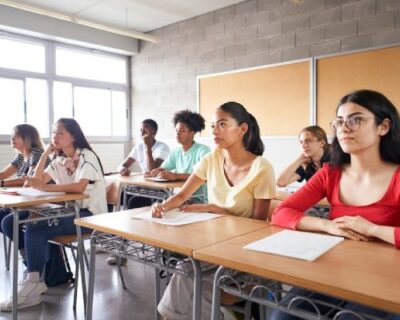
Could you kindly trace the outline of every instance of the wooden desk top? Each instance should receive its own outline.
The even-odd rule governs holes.
[[[212,220],[179,226],[170,226],[131,218],[134,213],[149,211],[150,207],[136,209],[104,214],[77,219],[75,221],[76,224],[102,232],[111,233],[129,240],[134,240],[189,256],[191,256],[194,249],[198,249],[216,243],[253,231],[266,227],[267,223],[263,221],[252,219],[229,216],[223,216]]]
[[[194,258],[200,260],[225,266],[237,270],[313,290],[400,314],[400,250],[396,250],[392,245],[379,242],[362,242],[346,240],[336,246],[313,262],[309,262],[276,255],[241,249],[243,246],[272,234],[283,229],[271,226],[230,240],[195,251]]]
[[[275,199],[279,200],[283,200],[282,201],[289,197],[292,193],[288,192],[281,191],[277,191],[276,194]],[[323,199],[318,202],[319,205],[327,206],[330,206],[330,204],[327,200],[326,198]]]
[[[0,194],[0,207],[5,208],[20,208],[34,206],[43,204],[51,202],[64,202],[69,201],[82,200],[88,198],[89,196],[85,194],[67,194],[54,196],[32,197],[21,196],[13,195]]]
[[[116,182],[121,183],[119,184],[140,186],[148,188],[161,189],[168,189],[181,188],[185,181],[174,181],[158,182],[145,179],[143,174],[134,173],[129,176],[122,176],[119,174],[114,174],[105,176],[105,181]]]

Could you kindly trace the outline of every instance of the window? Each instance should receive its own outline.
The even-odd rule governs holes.
[[[49,138],[52,128],[52,123],[62,117],[74,118],[78,121],[86,135],[91,137],[91,141],[125,141],[128,137],[128,99],[129,95],[128,78],[128,59],[124,56],[59,44],[53,42],[9,34],[0,34],[0,106],[2,115],[0,119],[0,134],[3,140],[8,138],[14,126],[21,123],[30,123],[38,129],[43,138]],[[55,58],[47,62],[46,56]]]
[[[122,137],[126,135],[127,129],[127,121],[120,121],[127,118],[127,98],[125,92],[108,89],[91,88],[79,86],[75,86],[71,83],[63,82],[54,82],[54,116],[55,122],[58,118],[65,117],[74,117],[79,123],[86,135],[91,136]]]
[[[75,50],[67,48],[56,48],[56,75],[93,80],[126,84],[127,73],[126,72],[126,60],[89,52]]]
[[[45,73],[45,49],[44,45],[27,41],[18,40],[0,37],[0,68],[4,68],[28,71],[32,72]]]
[[[0,104],[1,108],[0,127],[0,134],[11,134],[13,129],[15,125],[24,122],[24,82],[21,80],[12,79],[0,78],[0,96],[2,101]],[[7,111],[12,110],[12,113]]]
[[[43,79],[32,79],[28,78],[26,81],[26,122],[32,124],[36,127],[43,137],[49,137],[49,113],[48,92],[48,88],[47,81]]]

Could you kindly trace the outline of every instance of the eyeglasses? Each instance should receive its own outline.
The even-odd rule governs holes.
[[[374,119],[374,117],[364,117],[354,116],[347,119],[348,120],[341,119],[337,119],[331,122],[330,125],[333,131],[336,132],[339,128],[343,128],[345,125],[349,130],[354,131],[358,130],[360,128],[361,122],[365,121],[369,119]]]

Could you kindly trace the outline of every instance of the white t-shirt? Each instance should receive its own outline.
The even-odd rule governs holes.
[[[78,182],[82,179],[88,179],[89,182],[84,192],[89,198],[79,201],[79,205],[81,209],[88,209],[93,214],[107,213],[106,191],[104,178],[100,166],[100,164],[95,154],[91,151],[87,149],[78,149],[77,152],[79,155],[79,161],[76,170],[70,175],[63,165],[59,157],[53,160],[45,170],[56,183],[57,184],[66,184]]]
[[[146,148],[143,142],[141,142],[135,146],[129,154],[128,157],[133,159],[139,163],[142,172],[144,172],[148,171],[147,164]],[[165,160],[169,154],[170,150],[167,144],[164,143],[156,140],[153,146],[152,147],[152,152],[153,158],[154,160],[159,159]]]

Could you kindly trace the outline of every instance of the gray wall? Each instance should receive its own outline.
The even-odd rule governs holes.
[[[316,56],[339,53],[359,49],[364,49],[400,43],[400,0],[304,0],[302,5],[294,5],[291,0],[251,0],[157,30],[151,33],[161,38],[161,42],[157,44],[141,42],[139,55],[132,57],[132,108],[134,137],[142,118],[151,117],[160,122],[159,138],[174,139],[171,118],[174,112],[183,108],[196,109],[196,77],[201,75],[281,62]]]

